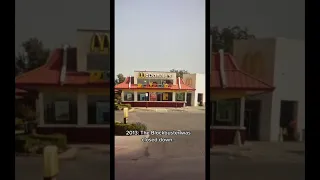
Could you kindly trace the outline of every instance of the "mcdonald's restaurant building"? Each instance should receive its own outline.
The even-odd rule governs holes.
[[[281,38],[260,38],[262,39],[242,40],[238,40],[234,42],[233,55],[226,53],[213,53],[212,57],[211,66],[210,102],[212,110],[211,133],[211,145],[222,144],[229,144],[233,143],[236,132],[240,132],[242,143],[246,140],[255,141],[295,141],[304,139],[305,119],[305,76],[304,64],[305,62],[304,41]]]
[[[203,91],[203,92],[198,94],[198,100],[195,96],[197,86],[196,85],[196,79],[197,75],[200,77],[199,74],[191,74],[186,75],[182,78],[176,77],[176,73],[169,72],[149,71],[135,71],[133,76],[127,77],[124,82],[117,85],[115,87],[116,90],[121,90],[121,94],[122,102],[127,104],[131,104],[132,107],[174,107],[193,106],[198,105],[197,101],[204,103],[205,98],[204,96],[204,92],[205,81],[203,80],[202,88],[198,88]],[[204,80],[204,74],[203,77]]]
[[[71,47],[67,45],[53,50],[50,55],[46,64],[36,69],[20,75],[16,77],[15,82],[17,88],[31,92],[37,92],[36,104],[37,118],[39,124],[37,129],[38,133],[46,134],[53,133],[59,133],[66,134],[68,138],[68,142],[75,143],[109,143],[110,101],[110,81],[109,76],[110,70],[109,51],[110,47],[108,30],[77,30],[77,38],[76,47]]]

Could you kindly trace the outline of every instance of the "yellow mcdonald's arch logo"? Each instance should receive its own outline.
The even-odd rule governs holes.
[[[257,78],[262,78],[263,74],[264,76],[265,68],[265,60],[263,56],[260,52],[256,52],[254,53],[246,53],[243,57],[241,67],[241,69],[250,74],[259,77]]]
[[[139,72],[138,77],[139,78],[145,78],[145,73]]]
[[[110,41],[109,34],[107,33],[96,33],[92,36],[90,48],[91,52],[95,52],[109,54],[110,48]]]
[[[90,71],[90,75],[89,79],[91,83],[92,82],[100,81],[104,80],[105,76],[105,72],[103,71],[92,71],[91,73]]]
[[[189,78],[187,79],[186,80],[186,85],[191,86],[192,84],[192,80],[193,79]]]

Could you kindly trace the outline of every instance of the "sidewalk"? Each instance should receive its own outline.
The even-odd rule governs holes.
[[[286,162],[300,162],[304,161],[305,148],[304,143],[300,142],[249,142],[248,144],[241,146],[230,145],[228,146],[216,146],[210,149],[210,154],[213,156],[221,156],[240,157],[244,157],[254,161],[264,161],[273,162],[277,161]]]
[[[170,112],[205,112],[205,107],[201,106],[202,107],[198,106],[194,107],[183,107],[179,108],[171,107],[173,108],[157,107],[147,107],[149,108],[143,107],[136,107],[130,110],[130,112],[165,112],[163,113]]]

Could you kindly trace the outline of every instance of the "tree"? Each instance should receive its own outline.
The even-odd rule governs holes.
[[[119,84],[125,81],[125,78],[123,74],[121,73],[120,73],[117,75],[117,79],[115,80],[115,84]]]
[[[19,52],[15,59],[15,73],[16,75],[32,70],[41,66],[45,64],[49,56],[50,50],[44,47],[43,43],[39,40],[36,38],[30,38],[30,39],[22,43],[22,48],[23,46],[24,52]]]
[[[183,74],[188,74],[190,73],[186,70],[181,70],[171,69],[170,72],[175,72],[177,77],[178,79],[178,77],[182,78],[183,76]]]
[[[213,26],[211,27],[212,43],[212,50],[213,52],[217,52],[221,49],[223,49],[225,52],[232,53],[233,49],[233,42],[234,40],[249,39],[253,39],[256,37],[252,34],[250,34],[248,29],[246,28],[242,28],[238,26],[229,27],[220,29],[219,28],[218,26]]]

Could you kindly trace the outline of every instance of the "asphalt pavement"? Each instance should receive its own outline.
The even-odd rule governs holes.
[[[167,112],[163,113],[157,112],[134,112],[129,114],[128,122],[140,122],[146,124],[149,132],[154,131],[175,131],[190,132],[190,135],[150,135],[149,139],[162,138],[172,139],[172,142],[150,142],[148,145],[148,154],[149,158],[174,158],[205,157],[205,113],[174,112]],[[124,115],[120,112],[116,112],[116,120],[121,121]]]
[[[305,180],[305,163],[303,162],[294,163],[290,162],[276,162],[278,161],[262,162],[254,161],[250,159],[246,158],[232,158],[224,156],[212,156],[210,159],[210,179],[214,180],[276,180]]]
[[[205,114],[200,113],[180,112],[167,112],[163,113],[157,112],[133,112],[129,114],[129,122],[141,122],[147,125],[149,131],[170,131],[175,130],[190,131],[192,135],[182,135],[170,136],[152,135],[148,138],[172,138],[174,142],[158,143],[148,143],[148,152],[144,157],[133,160],[119,160],[115,162],[116,179],[121,180],[141,179],[156,180],[174,180],[178,179],[193,180],[205,180],[205,158],[204,154],[205,150]],[[271,160],[273,161],[259,161],[245,157],[232,157],[224,155],[210,156],[210,179],[219,180],[268,180],[272,179],[277,180],[305,180],[305,165],[304,161],[291,162]],[[90,179],[101,180],[108,180],[110,176],[110,158],[108,153],[86,149],[80,149],[75,160],[64,160],[60,161],[60,172],[57,178],[59,180],[67,180],[71,179],[86,180]],[[43,159],[40,157],[16,157],[15,162],[15,168],[16,180],[33,180],[42,179],[43,166]],[[122,121],[122,112],[116,112],[116,120]]]
[[[69,180],[73,179],[82,180],[88,180],[92,179],[97,180],[110,180],[110,158],[109,154],[104,152],[91,150],[79,150],[76,159],[72,160],[63,160],[59,161],[59,166],[60,171],[57,177],[57,180]],[[15,180],[39,180],[43,179],[43,161],[42,157],[15,157]]]
[[[129,114],[128,122],[140,122],[146,124],[149,132],[155,131],[159,132],[164,131],[169,132],[178,131],[191,133],[188,135],[150,135],[148,139],[159,139],[161,138],[172,139],[172,142],[150,142],[147,146],[145,156],[135,160],[124,160],[120,158],[122,160],[117,160],[117,151],[115,160],[116,168],[116,180],[130,180],[138,177],[141,179],[156,180],[160,180],[164,179],[169,180],[183,179],[188,180],[205,180],[205,113],[175,112],[159,111],[157,112],[133,112]],[[121,121],[123,117],[121,112],[116,112],[116,120]]]

